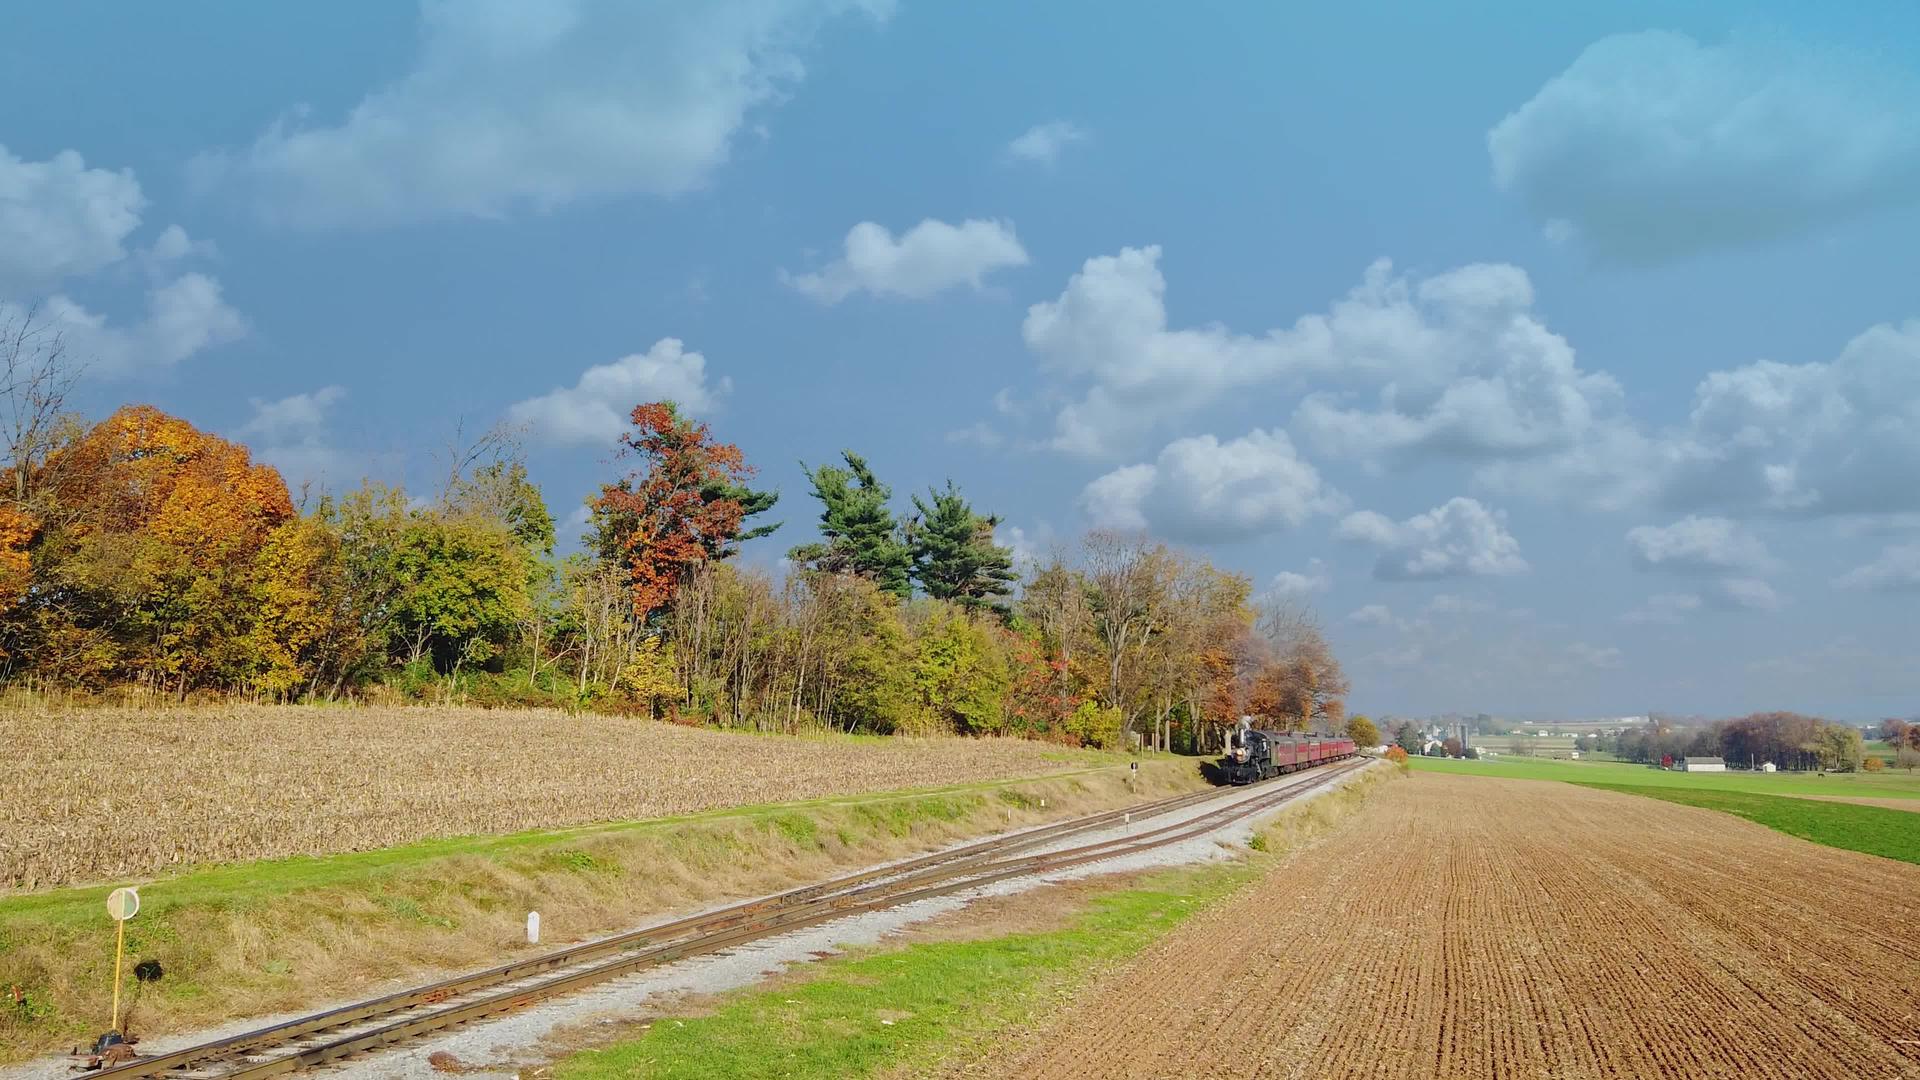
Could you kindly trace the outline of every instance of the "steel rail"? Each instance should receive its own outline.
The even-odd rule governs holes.
[[[839,918],[1033,873],[1097,861],[1186,839],[1285,802],[1351,771],[1348,767],[1157,829],[1053,852],[1008,859],[1015,852],[1136,818],[1150,819],[1228,795],[1227,791],[1203,791],[1096,814],[870,868],[856,873],[337,1008],[150,1058],[138,1058],[94,1074],[127,1079],[186,1073],[288,1045],[310,1035],[416,1009],[624,951],[623,956],[526,987],[513,988],[259,1062],[240,1062],[235,1069],[210,1074],[221,1077],[262,1077],[292,1071],[569,992],[635,971]]]
[[[1101,828],[1131,817],[1159,816],[1223,794],[1216,790],[1190,793],[1059,822],[869,868],[851,874],[622,933],[282,1022],[149,1058],[139,1058],[94,1073],[129,1080],[183,1069],[199,1060],[236,1054],[262,1044],[290,1042],[307,1034],[414,1007],[434,1004],[475,990],[578,964],[588,959],[686,935],[716,931],[771,910],[846,891],[873,882],[953,862],[973,861],[1048,842],[1065,835]]]

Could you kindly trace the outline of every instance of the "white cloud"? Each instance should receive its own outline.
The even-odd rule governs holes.
[[[26,289],[46,285],[66,277],[88,274],[125,258],[124,240],[139,224],[147,202],[132,171],[87,168],[79,152],[65,149],[44,162],[27,162],[0,146],[0,288]]]
[[[284,434],[299,436],[313,435],[320,431],[331,408],[345,398],[347,390],[337,385],[330,385],[314,391],[300,393],[276,400],[250,399],[252,415],[235,433],[239,438],[271,438]]]
[[[998,269],[1027,265],[1028,257],[1008,222],[969,219],[956,226],[928,218],[896,238],[883,226],[867,221],[852,226],[845,239],[843,256],[814,273],[792,275],[782,270],[781,279],[803,294],[824,304],[835,304],[862,290],[874,295],[921,299],[964,285],[979,290],[986,274]]]
[[[1611,421],[1574,447],[1533,462],[1498,462],[1478,471],[1475,478],[1492,491],[1582,502],[1604,508],[1656,505],[1682,511],[1801,516],[1886,515],[1920,510],[1920,487],[1909,479],[1920,470],[1920,320],[1874,326],[1851,340],[1833,362],[1792,365],[1767,360],[1707,375],[1697,386],[1687,422],[1665,431],[1646,431],[1625,418]]]
[[[224,300],[221,287],[212,277],[190,272],[148,291],[146,316],[133,325],[112,325],[105,315],[89,310],[64,294],[54,295],[41,304],[36,317],[63,335],[68,355],[85,365],[90,375],[121,376],[173,365],[202,350],[239,339],[249,331],[247,321]],[[18,317],[25,311],[19,305],[0,301],[0,316]]]
[[[327,424],[332,409],[348,396],[344,387],[333,385],[275,400],[251,399],[252,415],[235,433],[235,438],[249,442],[255,458],[276,467],[296,494],[308,485],[341,488],[359,479],[352,456],[333,445],[328,439]]]
[[[1920,199],[1920,77],[1875,57],[1795,41],[1742,38],[1705,46],[1683,34],[1655,31],[1603,37],[1487,134],[1496,185],[1517,195],[1553,236],[1576,236],[1601,258],[1634,262],[1652,262],[1801,232],[1827,222]]]
[[[1068,145],[1086,140],[1089,136],[1084,130],[1066,121],[1053,121],[1036,125],[1010,142],[1005,150],[1011,157],[1020,160],[1050,166],[1056,162],[1060,154]]]
[[[665,338],[655,343],[648,352],[628,355],[608,364],[589,367],[572,387],[558,387],[544,395],[516,403],[507,410],[510,422],[527,425],[535,437],[554,443],[597,443],[611,445],[627,427],[631,409],[646,402],[670,400],[689,413],[709,412],[731,388],[731,380],[724,376],[709,384],[704,355],[686,350],[679,339]]]
[[[1340,539],[1384,547],[1395,543],[1399,535],[1399,528],[1391,519],[1376,511],[1362,510],[1347,515],[1336,527],[1335,536]]]
[[[1310,559],[1306,572],[1282,571],[1276,574],[1271,582],[1269,593],[1283,597],[1299,597],[1331,588],[1332,580],[1326,565],[1321,559]]]
[[[29,307],[16,297],[70,277],[84,278],[128,261],[127,238],[139,227],[147,202],[133,171],[88,168],[77,151],[62,151],[45,162],[26,162],[0,147],[0,319],[23,319]],[[248,332],[246,320],[225,301],[219,281],[202,273],[178,273],[173,264],[211,248],[191,240],[180,226],[170,225],[134,261],[147,271],[146,312],[138,322],[117,324],[61,291],[46,296],[34,308],[34,322],[63,337],[67,355],[94,375],[119,376],[170,366],[204,349],[235,340]]]
[[[976,422],[961,428],[949,430],[946,435],[948,443],[972,445],[984,450],[996,450],[1002,448],[1006,441],[1004,435],[996,429],[984,422]]]
[[[838,0],[759,0],[753,3],[635,4],[586,0],[452,2],[429,0],[423,4],[419,50],[408,73],[368,94],[337,122],[318,122],[302,107],[279,118],[244,150],[203,156],[195,165],[201,184],[240,192],[271,220],[307,227],[381,225],[453,216],[500,217],[521,210],[546,211],[583,199],[631,194],[674,195],[696,188],[731,155],[734,138],[756,109],[779,104],[804,77],[800,55],[824,22],[853,9],[884,18],[886,5]]]
[[[1765,581],[1752,578],[1727,578],[1718,582],[1704,594],[1708,605],[1724,610],[1772,611],[1781,607],[1781,601],[1775,590]]]
[[[1360,625],[1387,627],[1397,626],[1398,621],[1387,606],[1378,604],[1368,604],[1348,614],[1347,620]]]
[[[1021,527],[1002,522],[995,526],[993,538],[995,544],[1009,549],[1014,570],[1024,577],[1032,573],[1045,557],[1054,540],[1052,529],[1043,524],[1034,534]]]
[[[1247,388],[1275,383],[1324,384],[1298,406],[1292,426],[1323,452],[1367,459],[1417,460],[1437,455],[1469,459],[1544,455],[1576,444],[1617,409],[1622,393],[1611,376],[1579,370],[1569,345],[1534,316],[1532,284],[1523,270],[1507,265],[1471,265],[1426,278],[1397,277],[1384,259],[1369,268],[1361,284],[1322,314],[1309,315],[1256,338],[1216,326],[1170,329],[1157,246],[1089,259],[1057,299],[1032,306],[1022,329],[1026,342],[1047,374],[1088,385],[1081,397],[1058,412],[1053,446],[1089,456],[1113,455],[1150,430]]]
[[[1891,592],[1920,590],[1920,544],[1887,546],[1874,561],[1855,568],[1835,579],[1834,584],[1841,588]]]
[[[1470,498],[1456,497],[1441,506],[1398,523],[1373,512],[1363,511],[1347,516],[1335,531],[1338,536],[1384,549],[1374,565],[1374,577],[1384,580],[1402,581],[1464,576],[1491,576],[1523,573],[1530,569],[1514,537],[1506,530],[1504,515]]]
[[[1765,572],[1777,565],[1762,542],[1736,522],[1720,517],[1688,516],[1668,526],[1643,525],[1632,529],[1625,535],[1634,563],[1639,569],[1691,574],[1712,574],[1733,571]]]
[[[1314,515],[1339,513],[1347,504],[1343,496],[1325,484],[1312,464],[1299,457],[1285,432],[1258,430],[1223,444],[1211,434],[1181,439],[1165,446],[1155,461],[1115,469],[1088,484],[1081,497],[1082,506],[1097,525],[1127,529],[1148,529],[1171,538],[1201,542],[1243,539],[1297,527]]]

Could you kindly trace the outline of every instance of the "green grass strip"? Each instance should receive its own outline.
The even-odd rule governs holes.
[[[1682,789],[1732,791],[1766,795],[1837,795],[1841,796],[1920,799],[1920,773],[1900,772],[1828,774],[1778,772],[1765,773],[1743,770],[1715,773],[1690,773],[1655,769],[1644,765],[1601,761],[1554,761],[1505,756],[1489,760],[1458,760],[1415,756],[1408,760],[1412,768],[1419,771],[1558,781],[1624,787],[1673,787]]]
[[[819,976],[794,986],[733,994],[710,1016],[659,1019],[642,1037],[606,1049],[580,1052],[557,1065],[556,1080],[607,1080],[640,1076],[667,1078],[843,1078],[932,1063],[960,1048],[982,1045],[987,1038],[1056,1005],[1062,986],[1097,966],[1131,956],[1249,877],[1254,869],[1242,864],[1159,874],[1140,887],[1099,896],[1064,928],[974,941],[935,942],[823,962]]]
[[[1874,806],[1809,800],[1794,797],[1668,787],[1620,785],[1574,781],[1579,786],[1626,793],[1728,813],[1793,836],[1829,846],[1920,864],[1920,814]]]

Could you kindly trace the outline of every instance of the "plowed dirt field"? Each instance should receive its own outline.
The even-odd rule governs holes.
[[[1386,786],[1328,842],[1300,853],[1239,897],[1204,914],[978,1068],[1004,1077],[1677,1078],[1915,1078],[1920,1066],[1920,867],[1815,845],[1716,812],[1554,783],[1420,774]]]

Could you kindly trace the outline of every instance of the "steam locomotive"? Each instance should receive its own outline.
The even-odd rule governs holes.
[[[1245,721],[1230,735],[1226,753],[1219,763],[1228,784],[1243,785],[1322,764],[1352,757],[1356,747],[1351,738],[1256,729]]]

